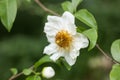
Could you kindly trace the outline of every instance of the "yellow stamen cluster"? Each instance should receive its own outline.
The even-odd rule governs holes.
[[[56,35],[55,38],[55,40],[57,45],[63,48],[69,48],[71,44],[72,40],[72,36],[66,31],[64,30],[59,31]]]

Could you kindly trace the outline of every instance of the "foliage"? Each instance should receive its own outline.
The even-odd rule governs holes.
[[[76,12],[77,6],[83,1],[81,0],[72,0],[72,2],[68,1],[66,1],[62,3],[62,7],[64,11],[68,11],[72,13]]]
[[[87,11],[89,10],[83,9],[79,10],[79,11],[75,13],[76,18],[81,21],[87,25],[92,28],[95,28],[97,31],[97,24],[95,19],[93,15],[89,12]]]
[[[0,3],[0,9],[1,15],[0,13],[1,20],[3,24],[8,31],[10,31],[14,22],[16,16],[17,10],[17,1],[15,0],[10,0],[12,1],[8,0],[1,0]]]
[[[119,64],[115,64],[112,69],[110,73],[110,80],[120,80],[120,73],[119,75],[120,71],[120,65]]]
[[[82,2],[82,0],[72,0],[72,1],[66,1],[61,4],[64,11],[68,11],[71,12],[72,14],[74,14],[75,17],[76,17],[77,20],[78,20],[78,22],[76,21],[76,23],[80,23],[80,24],[77,24],[77,26],[81,26],[76,28],[78,28],[78,31],[79,33],[83,33],[86,36],[88,37],[90,43],[88,48],[88,51],[93,49],[95,46],[97,42],[97,39],[98,39],[98,26],[97,26],[97,23],[92,13],[95,13],[95,11],[92,12],[91,14],[91,11],[86,9],[80,9],[80,10],[78,10],[79,9],[79,7],[82,7],[78,5],[83,3],[81,3]],[[20,38],[14,41],[11,40],[11,41],[8,40],[8,41],[3,42],[1,41],[0,45],[2,45],[0,46],[1,53],[4,53],[4,50],[5,50],[5,53],[7,53],[7,55],[5,54],[6,56],[12,55],[12,56],[15,55],[19,57],[19,55],[21,56],[21,55],[24,55],[22,57],[26,57],[27,60],[27,56],[24,53],[30,53],[29,55],[36,55],[38,59],[38,55],[40,56],[41,54],[39,55],[39,54],[31,54],[31,53],[34,53],[34,50],[37,50],[36,53],[42,53],[43,48],[46,42],[47,43],[46,41],[44,42],[44,40],[41,41],[41,43],[39,43],[39,41],[36,42],[36,40],[30,41],[30,42],[28,42],[29,41],[29,39],[21,41],[20,44],[26,44],[28,48],[26,48],[24,47],[24,49],[30,50],[27,52],[21,50],[19,51],[19,49],[16,48],[16,46],[15,46],[17,42],[19,42],[19,40],[21,39],[21,37]],[[2,0],[0,1],[0,18],[1,18],[1,21],[5,28],[8,30],[9,33],[11,31],[12,27],[13,27],[13,31],[15,30],[15,27],[13,27],[13,25],[15,21],[15,18],[16,18],[17,8],[18,5],[21,5],[17,3],[17,0]],[[120,78],[119,77],[120,76],[119,73],[120,73],[120,40],[118,39],[118,40],[116,40],[112,43],[113,40],[120,37],[113,37],[110,39],[107,40],[107,39],[103,39],[101,37],[104,37],[104,36],[102,36],[103,33],[102,33],[102,31],[100,32],[100,35],[99,38],[101,38],[100,42],[103,43],[101,45],[103,44],[104,45],[105,41],[102,40],[106,40],[108,42],[106,43],[112,43],[112,46],[111,46],[111,53],[112,53],[112,56],[114,61],[115,60],[116,63],[113,66],[112,70],[111,70],[111,72],[110,72],[110,80],[119,80]],[[52,62],[53,63],[53,61],[49,58],[49,56],[46,56],[46,55],[44,57],[42,56],[42,58],[39,59],[38,61],[35,62],[35,64],[34,64],[34,69],[27,68],[23,69],[24,68],[24,66],[23,67],[21,67],[23,69],[23,71],[22,71],[24,75],[26,76],[26,80],[42,80],[42,79],[45,80],[41,77],[41,73],[38,68],[41,68],[41,66],[44,66],[44,63],[49,63],[51,65],[50,63]],[[66,65],[64,67],[66,67],[69,70],[69,72],[71,72],[71,74],[73,74],[75,78],[79,74],[82,77],[84,75],[83,73],[81,75],[79,74],[79,70],[80,70],[80,72],[82,72],[82,66],[78,64],[76,64],[76,66],[74,67],[69,66],[64,59],[61,59],[61,61],[58,61],[58,63],[56,65],[59,65],[60,67],[63,66],[63,64]],[[111,37],[114,33],[112,34],[112,33],[107,32],[107,31],[109,27],[107,27],[107,29],[106,29],[103,26],[105,26],[105,24],[103,24],[103,26],[101,26],[102,24],[99,24],[100,26],[99,28],[100,28],[100,30],[106,30],[105,33],[107,34],[105,36],[110,37],[108,35],[112,34]],[[36,10],[37,15],[40,13],[38,12],[39,9],[40,8],[36,7],[36,5],[34,6],[34,9],[33,9],[33,6],[32,7],[28,6],[28,4],[26,5],[31,8],[33,9],[33,14],[30,8],[30,13],[32,13],[31,15],[33,15],[35,13],[34,11],[35,11],[35,7],[37,10]],[[11,68],[11,72],[12,72],[13,76],[17,75],[18,74],[18,70],[16,68]],[[34,1],[31,1],[31,0],[25,0],[23,2],[27,1],[26,3],[30,3],[30,5],[34,5],[35,4]],[[60,71],[64,73],[62,75],[64,76],[64,74],[68,76],[69,75],[70,76],[70,73],[67,73],[67,71],[65,71],[65,69],[63,71]],[[101,19],[100,15],[102,11],[98,13],[95,14],[99,14],[96,16],[100,19],[98,19],[98,23],[100,20]],[[114,16],[117,16],[117,18],[119,18],[117,13],[115,14],[112,13],[116,11],[112,11],[111,14],[113,14]],[[88,57],[85,56],[84,58],[76,61],[84,60],[84,61],[87,60],[86,58]],[[88,68],[86,68],[83,66],[83,68],[85,68],[88,74],[90,72]],[[111,30],[111,32],[112,32],[112,30],[114,31],[115,29],[113,29],[113,27],[111,27],[110,31]],[[34,45],[34,41],[36,45],[38,45],[41,44],[41,46],[36,46]],[[41,27],[41,30],[44,28],[42,27],[43,25],[40,24]],[[76,79],[74,78],[74,80],[79,80],[79,78],[76,78]],[[89,3],[88,7],[92,2],[90,2],[88,1]],[[45,14],[39,15],[43,17]],[[38,47],[40,47],[41,50],[37,50],[38,49]],[[11,54],[12,52],[15,51],[15,54],[14,53],[13,54]],[[107,45],[108,48],[110,46],[110,44]],[[69,79],[73,79],[73,77],[70,77]],[[92,9],[95,9],[96,7],[93,7]],[[104,23],[107,22],[107,20],[102,23]],[[13,47],[14,48],[13,51],[11,51]],[[83,64],[87,63],[87,62],[83,62]],[[28,64],[24,63],[27,65],[29,64],[29,65],[32,65],[28,63]],[[67,79],[64,77],[65,80],[68,80],[68,78]],[[26,27],[27,29],[30,29],[30,28]],[[89,55],[89,54],[84,54],[84,55]],[[97,76],[97,74],[94,74],[95,76]],[[88,79],[83,79],[83,80],[88,80]],[[21,1],[18,1],[18,2],[22,2],[22,0]],[[19,11],[20,8],[18,8],[18,11]],[[36,29],[37,32],[39,29]],[[119,31],[119,29],[116,29],[116,31],[118,30]],[[43,1],[43,2],[47,2],[47,1]],[[53,9],[55,9],[53,5]],[[44,20],[40,20],[44,22]],[[111,25],[109,24],[111,26],[114,26],[114,25]],[[84,53],[84,49],[83,52],[80,53]],[[100,80],[102,80],[103,78],[101,79],[99,78]],[[55,80],[59,80],[59,79],[55,79]],[[104,11],[109,10],[107,9]],[[28,21],[29,24],[31,23]],[[92,5],[92,6],[95,6],[95,5]],[[105,8],[103,8],[103,11]],[[96,11],[99,9],[96,9]],[[112,10],[115,10],[115,9],[112,9]],[[105,15],[108,16],[108,14]],[[111,21],[114,22],[114,20]],[[35,23],[34,24],[36,24],[37,27],[37,24]],[[119,25],[119,24],[116,24],[116,25]],[[95,54],[95,51],[93,50]],[[37,51],[40,51],[40,52],[37,52]],[[48,6],[52,3],[49,4]],[[74,75],[73,72],[75,73]],[[52,0],[50,2],[52,2]],[[98,2],[100,2],[99,0]],[[55,5],[57,5],[56,3]],[[116,10],[117,12],[118,10]],[[30,32],[31,34],[32,32]],[[25,34],[23,33],[23,35]],[[33,42],[32,44],[31,42]],[[43,41],[44,43],[42,43]],[[30,45],[29,43],[31,43]],[[9,44],[10,46],[8,46]],[[33,45],[33,47],[31,47]],[[36,47],[37,49],[35,49]],[[19,54],[20,52],[21,54]],[[33,56],[31,56],[33,58]],[[22,62],[24,62],[24,60]],[[16,65],[15,63],[14,65]],[[48,3],[49,3],[49,0]],[[17,14],[20,15],[20,14]],[[17,21],[17,18],[16,21]],[[110,19],[107,19],[110,20]],[[117,23],[117,20],[116,23]],[[22,49],[20,46],[21,49]],[[0,54],[3,55],[3,54]],[[76,62],[79,63],[79,62]],[[86,73],[85,73],[86,76]],[[91,75],[93,76],[92,74]],[[60,12],[61,13],[61,11]],[[102,20],[104,19],[104,18]],[[39,35],[39,33],[38,34]]]
[[[120,62],[120,56],[119,58],[120,54],[120,39],[116,40],[112,43],[111,49],[111,52],[113,57],[116,61]],[[119,75],[120,71],[120,64],[114,64],[112,69],[110,73],[110,80],[120,80],[120,73]]]
[[[15,75],[19,72],[18,71],[16,68],[12,68],[10,69],[13,74],[14,75]]]
[[[111,52],[113,57],[116,61],[120,62],[120,56],[119,58],[120,54],[120,39],[116,40],[112,43],[111,49]]]
[[[84,34],[89,38],[90,42],[89,49],[87,50],[90,50],[94,48],[96,44],[98,36],[97,33],[96,29],[92,28],[94,29],[90,29],[83,32],[83,34]]]
[[[40,76],[34,75],[32,76],[30,76],[25,79],[27,80],[41,80]]]

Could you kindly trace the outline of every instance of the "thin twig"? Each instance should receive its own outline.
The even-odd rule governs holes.
[[[13,80],[18,77],[22,75],[24,73],[22,72],[19,73],[10,77],[9,80]]]
[[[116,63],[120,64],[120,63],[115,60],[108,55],[108,54],[103,51],[103,48],[102,50],[98,44],[96,44],[96,46],[101,53],[109,60],[114,63]]]
[[[13,80],[17,78],[22,75],[23,75],[23,72],[21,72],[17,74],[10,77],[9,80]],[[31,66],[29,69],[33,70],[34,68],[34,66]]]
[[[36,3],[45,11],[54,15],[59,16],[61,16],[59,14],[45,7],[39,0],[35,0]]]

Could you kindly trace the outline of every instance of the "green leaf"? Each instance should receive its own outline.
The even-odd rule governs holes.
[[[72,13],[76,11],[77,7],[82,1],[83,0],[72,0],[72,2],[68,1],[66,1],[61,4],[64,11],[68,11]]]
[[[30,69],[24,69],[23,72],[24,75],[30,75],[32,72],[32,70]]]
[[[0,16],[2,16],[4,12],[4,5],[3,7],[4,1],[2,0],[0,2]]]
[[[115,64],[112,69],[110,73],[110,80],[120,80],[120,65],[119,64]]]
[[[113,57],[116,61],[120,62],[120,39],[116,40],[112,43],[111,49],[111,52]]]
[[[48,57],[50,56],[45,55],[47,56],[42,57],[39,61],[36,62],[34,66],[35,66],[35,68],[39,67],[40,65],[46,62],[54,62]]]
[[[97,33],[96,29],[92,28],[93,29],[89,29],[83,32],[83,34],[87,36],[89,38],[90,42],[90,44],[88,50],[90,50],[94,48],[96,44],[98,36]]]
[[[1,6],[0,11],[3,13],[0,14],[1,16],[1,20],[6,29],[9,31],[11,30],[12,26],[16,16],[17,10],[17,4],[16,0],[1,0],[0,3],[0,8]]]
[[[41,80],[41,77],[37,75],[32,75],[34,76],[29,76],[25,79],[28,80]]]
[[[89,26],[89,27],[97,29],[97,24],[95,19],[93,15],[89,12],[87,11],[89,10],[83,9],[79,10],[79,11],[75,13],[75,17],[82,22]]]
[[[70,1],[66,1],[61,4],[61,5],[64,11],[68,11],[72,13],[73,13],[74,10],[73,9],[72,3]]]
[[[81,33],[86,30],[83,26],[78,26],[77,28],[77,32]]]
[[[82,1],[83,0],[72,0],[72,2],[73,10],[76,11],[77,7]]]
[[[19,71],[15,68],[11,68],[10,71],[14,74],[12,75],[16,75],[18,72]]]

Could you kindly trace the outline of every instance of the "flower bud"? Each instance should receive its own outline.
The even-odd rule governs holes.
[[[42,76],[48,79],[53,77],[55,74],[55,72],[53,68],[51,67],[44,67],[42,71]]]

